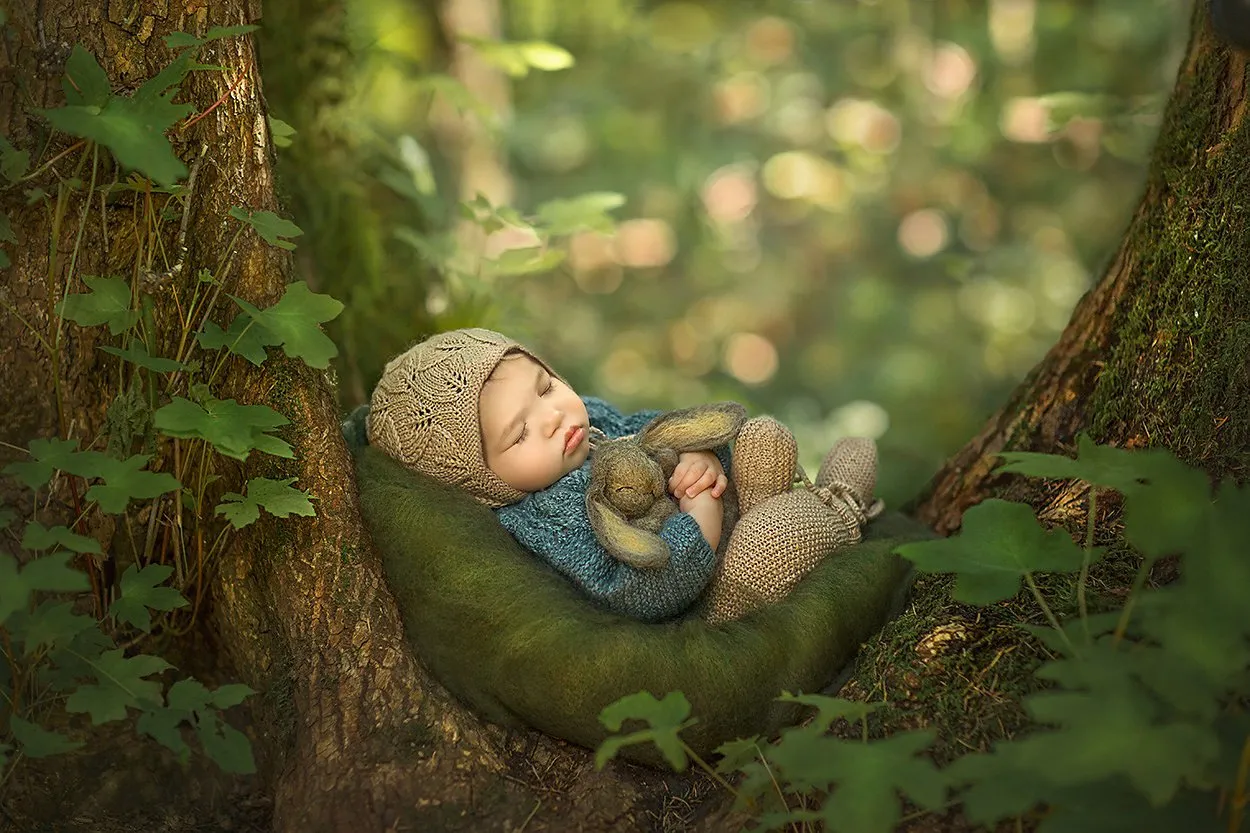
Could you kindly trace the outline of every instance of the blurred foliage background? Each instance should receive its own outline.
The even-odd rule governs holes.
[[[501,0],[266,0],[260,51],[287,204],[306,233],[299,250],[302,277],[348,304],[331,333],[342,350],[336,366],[343,409],[365,400],[388,358],[430,332],[468,324],[497,328],[536,348],[582,392],[602,395],[625,409],[683,406],[727,397],[794,426],[810,472],[835,438],[850,433],[875,436],[882,452],[880,493],[897,506],[975,432],[1046,350],[1109,259],[1140,193],[1148,156],[1188,31],[1189,2],[1182,0],[878,0],[745,2]]]

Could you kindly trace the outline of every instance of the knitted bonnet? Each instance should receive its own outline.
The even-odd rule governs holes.
[[[489,329],[471,328],[443,332],[420,342],[388,363],[373,393],[366,425],[369,443],[418,472],[466,490],[476,499],[494,508],[520,501],[527,494],[510,486],[488,469],[482,446],[479,415],[479,396],[485,382],[506,353],[521,352],[548,368],[546,364],[512,339]]]

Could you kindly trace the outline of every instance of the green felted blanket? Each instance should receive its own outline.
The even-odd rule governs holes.
[[[907,563],[890,552],[901,542],[932,536],[926,528],[896,513],[870,523],[864,542],[826,560],[800,582],[787,599],[734,622],[714,627],[694,617],[663,624],[647,624],[597,609],[573,585],[518,545],[489,510],[459,491],[409,470],[374,447],[354,448],[363,517],[378,549],[413,650],[442,684],[479,714],[511,727],[528,726],[593,749],[609,734],[597,719],[603,708],[623,696],[646,689],[659,698],[671,691],[684,692],[698,721],[682,735],[701,756],[731,739],[774,731],[797,718],[796,706],[775,701],[780,692],[817,692],[829,684],[902,602],[909,574]],[[625,748],[622,753],[651,765],[660,760],[649,744]]]

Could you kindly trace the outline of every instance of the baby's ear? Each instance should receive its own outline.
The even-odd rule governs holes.
[[[589,519],[599,541],[609,553],[622,562],[638,568],[660,568],[668,563],[671,554],[667,545],[658,535],[633,526],[599,495],[588,493],[586,503]]]
[[[710,449],[728,444],[737,434],[746,419],[745,407],[736,402],[724,402],[673,411],[658,416],[645,426],[639,435],[639,441],[648,452],[663,448],[673,449],[679,452]]]

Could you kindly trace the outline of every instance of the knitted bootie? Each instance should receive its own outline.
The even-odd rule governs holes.
[[[763,500],[791,490],[797,469],[797,444],[791,430],[771,417],[762,416],[750,419],[744,423],[735,441],[732,456],[732,476],[737,494],[739,516],[744,516]]]
[[[832,507],[834,502],[848,506],[854,514],[862,516],[861,524],[878,516],[884,508],[884,503],[879,499],[874,499],[873,494],[876,485],[877,453],[875,441],[865,437],[848,437],[838,441],[826,455],[821,464],[814,483],[813,491]]]

